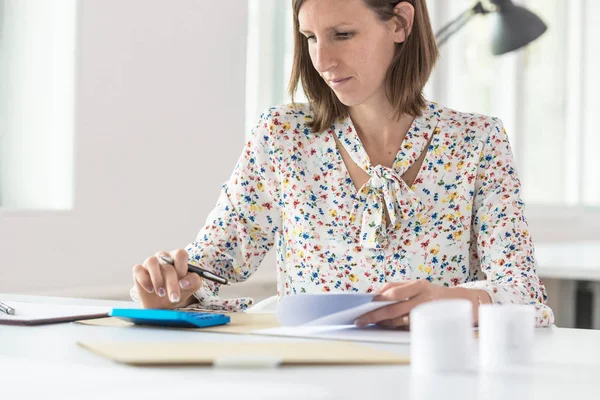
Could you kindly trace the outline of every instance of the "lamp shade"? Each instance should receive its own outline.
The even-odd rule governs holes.
[[[540,36],[547,30],[546,24],[538,17],[533,13],[522,7],[515,5],[511,0],[491,0],[497,7],[497,12],[491,13],[489,18],[492,18],[492,53],[498,55],[506,53],[517,49],[526,45]]]

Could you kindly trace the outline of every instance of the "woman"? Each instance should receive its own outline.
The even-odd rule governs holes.
[[[473,302],[475,319],[480,303],[516,303],[536,305],[538,327],[553,324],[553,313],[545,304],[546,292],[536,273],[533,243],[527,227],[508,137],[499,118],[458,112],[427,101],[421,95],[438,55],[425,0],[394,1],[382,0],[294,0],[295,54],[290,86],[292,97],[301,81],[310,104],[275,106],[263,114],[229,181],[223,185],[218,203],[194,242],[186,248],[171,252],[176,266],[160,265],[157,255],[134,267],[135,290],[144,306],[158,308],[194,307],[235,310],[251,306],[251,299],[223,300],[217,296],[218,286],[186,272],[188,259],[233,281],[244,281],[256,270],[270,248],[277,245],[278,295],[335,291],[376,292],[382,300],[409,299],[365,315],[356,321],[359,326],[375,323],[385,327],[407,327],[409,311],[420,303],[437,299],[464,298]]]

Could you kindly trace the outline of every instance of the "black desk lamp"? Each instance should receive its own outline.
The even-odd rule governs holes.
[[[435,35],[439,46],[443,45],[448,39],[468,22],[473,17],[478,14],[492,14],[493,18],[492,24],[492,54],[497,55],[504,54],[522,47],[541,36],[547,29],[546,24],[538,17],[533,13],[523,7],[515,5],[511,0],[488,0],[495,6],[495,10],[489,10],[484,7],[482,2],[478,1],[473,7],[463,13],[444,27]]]

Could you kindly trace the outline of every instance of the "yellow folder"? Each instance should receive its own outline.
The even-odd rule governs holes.
[[[282,365],[362,365],[378,365],[409,364],[409,358],[392,352],[365,345],[347,342],[196,342],[95,342],[78,342],[79,345],[98,355],[120,363],[135,365],[215,365],[234,367],[239,366],[256,366],[260,367]]]

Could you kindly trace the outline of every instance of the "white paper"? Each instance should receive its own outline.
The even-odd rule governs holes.
[[[394,301],[378,301],[376,302],[373,301],[335,313],[323,316],[304,324],[304,326],[343,325],[353,325],[355,321],[359,316],[391,304],[397,303]]]
[[[373,302],[375,294],[347,293],[320,293],[318,294],[307,294],[289,295],[282,298],[277,306],[276,314],[281,326],[317,325],[346,325],[353,324],[358,317],[370,311],[395,303],[394,301],[380,302]]]
[[[335,326],[288,326],[254,331],[253,334],[272,336],[297,337],[304,338],[334,340],[365,342],[400,344],[406,344],[410,343],[410,333],[407,331],[382,329],[375,326],[371,326],[360,328],[353,325],[337,325]]]
[[[352,293],[320,293],[318,294],[304,294],[284,296],[278,304],[276,314],[282,327],[254,331],[253,334],[281,336],[372,342],[387,343],[409,343],[409,335],[407,331],[388,330],[373,326],[359,328],[354,325],[355,320],[362,315],[380,308],[396,303],[396,301],[373,301],[376,295],[372,294]]]
[[[52,304],[3,301],[3,303],[15,309],[15,314],[10,316],[0,311],[0,323],[34,322],[49,321],[64,318],[73,318],[78,317],[82,318],[92,316],[107,316],[111,308],[107,307],[58,305]]]

